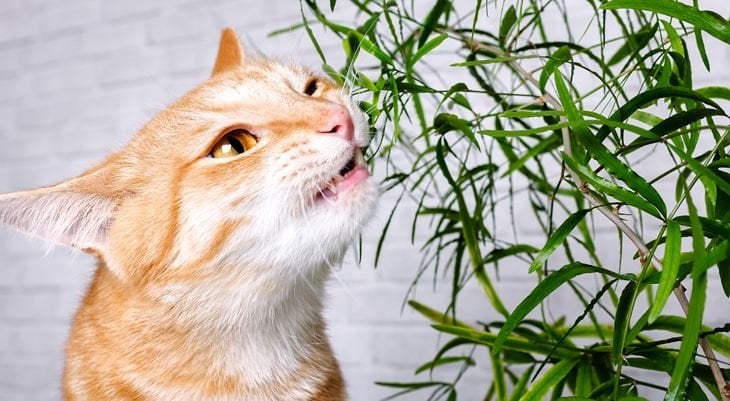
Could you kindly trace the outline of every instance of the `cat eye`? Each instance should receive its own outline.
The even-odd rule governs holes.
[[[316,78],[310,80],[305,87],[304,93],[308,96],[313,96],[313,95],[317,90],[319,86],[319,82]]]
[[[257,144],[258,140],[253,134],[243,129],[235,129],[224,135],[213,147],[208,156],[212,158],[224,158],[237,156],[252,148]]]

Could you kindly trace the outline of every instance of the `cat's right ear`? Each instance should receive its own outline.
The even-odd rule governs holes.
[[[71,180],[49,187],[0,195],[0,224],[8,226],[33,237],[39,238],[54,244],[72,247],[91,253],[104,254],[106,250],[106,242],[107,234],[119,201],[113,191],[109,190],[111,179],[105,168],[99,168]]]
[[[244,54],[242,46],[238,37],[234,30],[230,28],[225,28],[221,35],[218,52],[212,75],[214,76],[221,73],[242,65],[244,57]]]

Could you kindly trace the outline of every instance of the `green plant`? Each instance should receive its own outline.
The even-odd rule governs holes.
[[[407,196],[419,206],[412,225],[429,226],[431,236],[421,244],[423,256],[417,282],[429,269],[451,288],[451,305],[440,312],[413,300],[409,304],[433,322],[433,329],[453,336],[419,372],[459,363],[467,370],[475,361],[456,352],[465,347],[487,347],[494,380],[484,386],[485,399],[502,400],[642,400],[647,388],[663,391],[667,400],[730,399],[725,358],[730,357],[730,325],[705,327],[708,272],[717,268],[725,297],[730,295],[730,162],[728,155],[728,114],[721,104],[730,99],[728,87],[695,87],[692,74],[699,68],[710,69],[713,56],[705,51],[705,38],[730,44],[730,23],[714,12],[668,0],[589,0],[569,2],[561,0],[476,1],[466,10],[447,0],[431,2],[349,0],[348,5],[358,11],[355,21],[337,22],[329,13],[342,5],[332,0],[323,8],[315,0],[301,0],[303,21],[297,27],[306,30],[331,78],[350,85],[379,131],[368,153],[388,170],[383,190],[397,192],[399,201]],[[529,202],[534,220],[545,235],[541,244],[523,244],[518,235],[496,236],[498,222],[506,222],[494,211],[518,200]],[[505,306],[495,283],[499,264],[529,268],[537,284],[513,311]],[[476,326],[458,321],[457,306],[462,288],[475,280],[501,319]],[[594,225],[610,222],[620,241],[615,254],[635,256],[631,263],[607,265],[600,259]],[[543,302],[558,290],[570,290],[585,308],[579,316],[549,317]],[[457,400],[454,383],[423,380],[410,383],[386,383],[401,392],[429,391],[429,399]],[[330,66],[319,42],[321,27],[341,40],[346,58],[344,66]],[[666,372],[668,383],[649,383],[635,377],[642,370]],[[664,315],[668,297],[677,297],[685,316]],[[579,24],[581,7],[591,11],[587,23]],[[674,188],[673,197],[657,188]],[[556,264],[558,252],[568,264]],[[661,162],[647,166],[647,156]],[[385,239],[391,220],[382,230]],[[646,297],[647,307],[636,301]]]

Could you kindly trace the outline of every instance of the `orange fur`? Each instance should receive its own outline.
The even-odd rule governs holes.
[[[97,256],[100,261],[91,285],[75,317],[66,351],[64,394],[67,401],[106,400],[157,400],[344,401],[345,391],[340,369],[327,340],[321,315],[323,286],[330,266],[340,262],[345,249],[372,209],[375,189],[368,179],[334,197],[322,193],[342,168],[367,144],[365,119],[338,86],[304,68],[263,60],[244,62],[242,48],[233,30],[225,29],[222,37],[212,77],[175,102],[145,125],[125,147],[79,177],[53,187],[0,196],[0,221],[27,233],[60,244],[74,246]],[[258,144],[238,157],[218,160],[206,157],[221,135],[233,128],[246,129],[260,138]],[[329,118],[346,107],[356,130],[353,140],[340,139]],[[315,77],[319,84],[315,97],[301,93],[307,82]]]

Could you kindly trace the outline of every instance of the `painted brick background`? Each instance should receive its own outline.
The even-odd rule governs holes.
[[[294,0],[124,0],[1,0],[0,5],[0,193],[51,184],[76,175],[111,150],[118,148],[151,116],[209,74],[221,27],[232,26],[246,39],[248,52],[260,51],[273,56],[317,66],[317,57],[303,32],[268,38],[269,31],[298,22],[299,3]],[[365,252],[359,268],[349,255],[330,287],[328,317],[334,347],[342,363],[353,401],[374,401],[392,392],[372,384],[376,380],[411,381],[414,367],[427,360],[444,340],[432,332],[417,315],[400,308],[419,262],[418,250],[408,242],[412,204],[396,216],[378,270],[373,269],[372,256],[378,233],[394,199],[390,193],[383,197],[380,212],[364,236]],[[56,248],[47,255],[42,244],[2,230],[0,234],[0,401],[58,400],[63,348],[71,317],[84,290],[94,265],[92,258]],[[698,67],[697,85],[727,85],[730,80],[730,49],[706,37],[716,70],[709,74]],[[506,265],[497,289],[508,296],[506,304],[511,309],[531,288],[535,281]],[[477,288],[466,288],[461,304],[463,320],[471,321],[497,318]],[[482,364],[465,377],[460,388],[464,400],[477,400],[489,377],[488,367]],[[516,205],[517,230],[524,241],[540,245],[535,228],[524,202]],[[447,287],[432,288],[426,283],[418,288],[418,299],[438,308],[447,305]],[[710,324],[727,321],[728,300],[718,296],[710,296]],[[574,301],[561,295],[551,302],[554,308],[573,317],[581,311]],[[340,43],[325,41],[325,49],[336,66]],[[721,0],[699,2],[703,6],[728,13],[728,6]],[[602,244],[615,243],[615,234],[610,230],[600,231]],[[711,294],[719,294],[718,282],[710,283]],[[346,19],[353,14],[345,10],[337,13]],[[507,236],[512,232],[509,224],[504,226]]]

